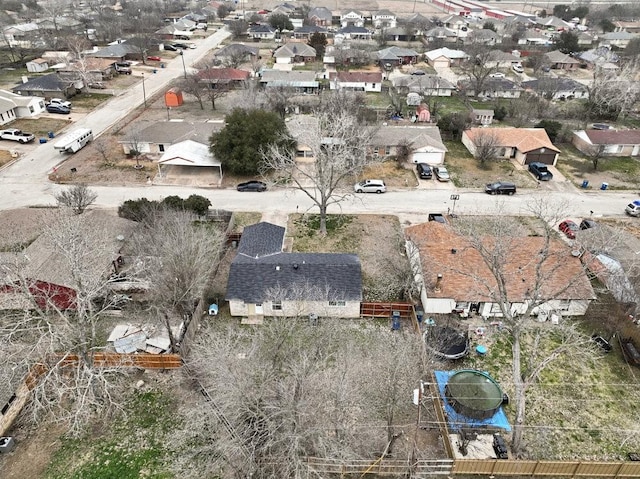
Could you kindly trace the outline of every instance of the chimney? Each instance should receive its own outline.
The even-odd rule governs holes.
[[[23,84],[28,82],[29,80],[27,76],[23,76],[21,77],[22,81]]]
[[[434,289],[435,292],[440,292],[441,290],[441,288],[443,276],[442,274],[438,274],[437,277],[436,283]]]

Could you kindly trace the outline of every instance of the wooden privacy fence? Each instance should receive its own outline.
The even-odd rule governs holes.
[[[327,458],[317,458],[311,457],[306,459],[309,472],[321,474],[358,474],[363,475],[368,474],[397,476],[411,474],[411,477],[427,477],[433,475],[447,475],[451,473],[453,460],[418,460],[414,462],[410,462],[406,460],[401,460],[387,459],[379,461],[374,459],[370,460],[343,460]]]
[[[360,310],[361,317],[370,318],[391,318],[394,311],[397,311],[402,319],[411,319],[413,311],[413,304],[404,302],[392,303],[370,302],[362,302]]]
[[[594,477],[611,478],[623,478],[627,477],[634,478],[640,477],[640,462],[627,462],[551,461],[542,461],[485,459],[481,460],[464,459],[454,461],[453,465],[452,474],[459,475],[519,476]]]

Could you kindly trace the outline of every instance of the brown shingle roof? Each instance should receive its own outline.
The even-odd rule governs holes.
[[[467,239],[459,235],[449,226],[432,221],[407,228],[406,234],[419,248],[423,274],[428,296],[435,298],[449,298],[459,301],[488,301],[495,302],[497,297],[497,281],[478,251],[470,243]],[[569,248],[559,241],[551,240],[549,252],[541,268],[544,281],[539,289],[541,300],[554,299],[593,299],[595,295],[579,259],[571,255]],[[543,250],[545,237],[525,236],[499,239],[506,261],[502,267],[509,302],[521,302],[529,298],[535,289],[536,271],[538,264],[537,252]],[[481,240],[490,250],[496,238],[486,237]],[[435,286],[438,274],[443,275],[439,289],[435,292]]]
[[[333,81],[337,78],[339,82],[356,83],[356,82],[371,83],[382,83],[382,72],[353,71],[345,72],[335,72],[330,73],[330,80]]]
[[[561,151],[553,145],[546,132],[543,128],[473,128],[464,131],[471,141],[475,143],[476,136],[491,134],[497,137],[499,146],[508,147],[515,147],[519,150],[524,153],[538,149],[543,147],[559,153]]]
[[[640,130],[634,130],[585,130],[586,134],[594,145],[633,145],[640,144]]]
[[[204,79],[211,80],[247,80],[251,74],[247,71],[230,68],[210,68],[212,69],[203,70],[198,72],[197,75],[198,78],[204,80]]]

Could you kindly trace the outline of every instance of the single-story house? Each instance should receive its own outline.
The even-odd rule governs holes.
[[[506,251],[502,255],[505,262],[502,267],[506,298],[500,296],[497,281],[479,252],[468,239],[458,234],[451,226],[433,221],[406,228],[408,254],[410,258],[416,258],[412,265],[415,276],[421,288],[421,302],[425,314],[443,314],[458,313],[464,316],[475,314],[488,318],[503,316],[500,306],[507,299],[512,313],[523,313],[533,305],[532,314],[544,318],[553,313],[564,316],[579,316],[584,315],[590,303],[596,296],[579,258],[572,255],[571,249],[559,240],[552,240],[549,245],[545,244],[546,238],[539,236],[528,236],[508,238],[496,238],[488,236],[481,239],[490,249],[492,243],[499,242]],[[532,253],[548,249],[548,253],[541,264],[537,261],[532,261]],[[537,303],[530,304],[537,295]]]
[[[200,70],[195,75],[200,83],[207,84],[212,88],[214,88],[218,85],[224,85],[224,87],[233,88],[246,88],[251,73],[244,70],[229,68],[208,68],[210,69]]]
[[[315,61],[316,57],[316,50],[305,43],[299,42],[291,42],[283,45],[275,51],[273,55],[276,60],[276,63],[281,64],[302,64]]]
[[[377,52],[378,59],[381,65],[387,64],[396,65],[413,64],[418,61],[419,55],[416,51],[401,47],[393,46],[384,49]]]
[[[527,29],[518,39],[518,45],[550,45],[552,41],[550,37],[546,31],[533,29]]]
[[[429,65],[433,66],[435,68],[441,68],[459,65],[469,56],[464,51],[451,49],[445,47],[425,52],[425,57]]]
[[[335,37],[335,43],[337,44],[342,41],[347,40],[370,40],[373,34],[370,30],[364,27],[356,26],[352,25],[348,25],[337,30]]]
[[[194,34],[194,32],[190,30],[185,28],[182,24],[176,23],[172,23],[164,26],[155,32],[158,38],[165,40],[173,40],[178,39],[191,38]]]
[[[471,110],[471,114],[470,116],[472,123],[487,126],[492,124],[494,117],[494,109],[475,109],[475,108]]]
[[[544,59],[545,63],[553,69],[572,70],[578,68],[580,64],[580,62],[572,57],[558,50],[553,50],[555,51],[548,52],[544,54]]]
[[[259,55],[259,48],[246,45],[238,43],[232,43],[222,48],[215,53],[214,52],[214,57],[219,59],[224,58],[235,58],[240,57],[244,58],[249,57],[253,57],[257,58]]]
[[[58,97],[67,98],[74,96],[83,85],[78,86],[76,82],[72,80],[66,80],[57,73],[52,73],[43,76],[35,77],[20,84],[12,89],[13,92],[24,96],[34,96],[48,98]]]
[[[487,59],[485,63],[485,67],[490,68],[503,69],[507,69],[512,67],[512,65],[520,63],[522,59],[518,56],[514,55],[510,53],[498,50],[491,50],[487,56]]]
[[[603,34],[599,38],[599,44],[602,46],[606,45],[610,46],[614,46],[623,49],[627,46],[632,39],[638,38],[638,34],[622,31],[618,32],[611,32]]]
[[[123,42],[120,43],[112,44],[95,52],[88,54],[87,56],[98,58],[103,58],[110,59],[115,62],[121,62],[127,60],[140,60],[142,57],[142,52],[141,48],[131,43]]]
[[[440,165],[444,163],[445,155],[448,150],[442,141],[439,128],[435,126],[397,126],[383,125],[376,131],[372,141],[371,151],[373,156],[378,157],[390,157],[398,155],[398,147],[408,142],[411,146],[411,154],[409,160],[414,163],[426,163]]]
[[[494,98],[519,98],[524,89],[521,86],[514,82],[506,78],[494,78],[488,77],[482,84],[482,90],[478,94],[479,97]],[[463,80],[459,82],[459,86],[462,91],[465,91],[467,96],[474,96],[474,89],[475,83],[469,80]]]
[[[36,22],[40,31],[44,31],[46,30],[58,32],[65,32],[82,30],[83,26],[83,22],[71,15],[70,16],[64,15],[56,14],[55,18],[52,16],[38,20]]]
[[[260,81],[260,85],[267,88],[289,88],[297,92],[304,93],[317,93],[319,89],[319,83],[316,78],[316,73],[312,71],[285,71],[270,69],[262,70]]]
[[[323,64],[332,65],[336,64],[341,65],[367,65],[371,63],[372,59],[372,55],[377,55],[375,54],[363,49],[353,48],[347,47],[343,45],[338,47],[332,45],[328,45],[323,58]],[[326,71],[323,74],[326,80]]]
[[[382,72],[360,71],[343,71],[339,72],[334,72],[330,73],[330,90],[346,90],[370,92],[381,92],[382,84]]]
[[[479,29],[471,32],[468,36],[469,43],[474,43],[481,44],[489,46],[493,46],[502,42],[502,37],[492,30],[490,29]]]
[[[466,38],[470,31],[469,28],[469,23],[468,19],[463,16],[459,15],[455,15],[451,14],[444,17],[440,19],[441,24],[445,27],[455,32],[458,38]]]
[[[543,128],[480,128],[471,128],[464,131],[462,135],[462,142],[471,154],[475,153],[476,141],[481,141],[488,136],[495,137],[495,145],[498,149],[498,158],[513,159],[519,163],[525,165],[534,162],[538,162],[555,166],[560,150],[554,146]]]
[[[553,16],[548,16],[546,17],[538,17],[534,20],[536,25],[552,30],[553,29],[557,31],[567,31],[572,29],[572,25],[565,21],[557,17]]]
[[[397,25],[397,18],[395,14],[388,10],[384,9],[383,10],[379,10],[372,13],[372,21],[374,28],[379,29],[395,28]]]
[[[432,43],[436,41],[439,41],[447,43],[457,43],[458,39],[458,33],[448,28],[441,26],[437,26],[428,30],[424,33],[424,37],[428,43]]]
[[[293,38],[298,39],[310,39],[313,34],[318,33],[327,36],[329,32],[328,32],[327,28],[319,26],[313,25],[304,25],[294,29]]]
[[[23,23],[8,26],[3,28],[3,34],[5,41],[8,45],[10,47],[33,48],[38,41],[39,37],[39,26],[35,23]]]
[[[558,100],[573,99],[586,99],[589,95],[589,91],[587,86],[573,79],[565,77],[561,77],[553,78],[549,77],[539,78],[540,79],[526,81],[522,82],[522,87],[527,91],[534,92],[548,99]]]
[[[275,29],[269,25],[261,24],[260,24],[249,27],[249,35],[251,38],[260,40],[262,39],[266,39],[273,40],[276,36],[276,29]]]
[[[364,16],[361,12],[354,10],[348,10],[341,13],[339,22],[342,28],[349,26],[364,27],[365,20]]]
[[[601,69],[618,69],[617,64],[620,60],[619,56],[606,46],[593,49],[581,52],[576,55],[578,59],[589,68],[593,69],[593,68],[597,67]]]
[[[393,88],[400,94],[417,93],[427,96],[451,96],[456,90],[456,86],[444,78],[434,75],[396,75],[391,80]]]
[[[582,152],[588,155],[598,152],[603,156],[609,157],[616,156],[640,156],[640,130],[635,129],[627,130],[609,130],[582,130],[573,132],[572,142],[575,147]]]
[[[28,118],[33,117],[45,111],[46,107],[45,102],[45,98],[37,96],[24,96],[5,90],[0,90],[0,99],[13,104],[13,109],[15,118]],[[0,114],[0,120],[4,121],[2,114]]]
[[[640,21],[624,21],[615,20],[613,23],[615,27],[615,31],[624,31],[630,33],[640,33]]]
[[[79,78],[89,83],[102,81],[111,79],[115,73],[114,64],[114,60],[103,58],[86,57],[56,70],[66,78]]]
[[[124,153],[128,156],[132,149],[136,149],[142,153],[159,156],[166,152],[169,147],[174,144],[189,140],[204,144],[209,144],[209,140],[212,134],[222,129],[224,125],[223,121],[207,122],[162,121],[150,125],[146,128],[134,133],[129,133],[129,137],[117,142],[122,145]]]
[[[598,36],[589,32],[588,32],[581,31],[577,33],[578,39],[578,45],[582,47],[587,46],[592,46],[596,41],[597,37]]]
[[[2,309],[35,309],[36,304],[40,309],[53,309],[72,310],[76,308],[77,289],[81,282],[107,282],[110,274],[119,272],[123,259],[122,248],[136,227],[137,223],[98,209],[65,219],[61,224],[69,228],[69,221],[82,235],[83,241],[87,244],[86,253],[91,250],[92,254],[84,257],[81,271],[73,271],[67,255],[61,253],[55,240],[40,231],[36,239],[29,244],[23,252],[0,253],[0,303]],[[53,227],[58,219],[53,215],[38,218],[43,222]],[[25,216],[29,217],[30,212],[25,212]],[[24,295],[28,289],[29,295]]]
[[[158,173],[160,177],[166,176],[166,167],[181,167],[196,168],[201,171],[203,168],[218,169],[220,179],[222,179],[223,174],[220,160],[216,159],[210,151],[208,141],[204,143],[192,140],[186,140],[170,145],[165,151],[157,162],[158,168]]]
[[[15,110],[17,105],[12,101],[8,99],[2,98],[0,95],[0,125],[4,125],[16,119],[16,114]]]
[[[307,18],[312,25],[319,27],[330,27],[332,24],[332,12],[325,7],[312,7],[307,14]]]
[[[383,33],[385,38],[390,41],[394,41],[396,42],[400,41],[411,42],[416,40],[418,36],[417,29],[407,26],[397,26],[399,27],[385,29]]]
[[[244,228],[238,247],[237,253],[230,266],[226,296],[232,316],[243,316],[252,321],[260,320],[265,316],[279,316],[298,317],[313,314],[318,317],[359,318],[362,298],[362,278],[360,261],[357,255],[336,253],[292,253],[283,251],[285,228],[266,222],[261,222]]]

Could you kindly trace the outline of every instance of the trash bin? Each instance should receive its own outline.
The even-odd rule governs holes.
[[[581,187],[584,188],[588,188],[589,182],[588,180],[583,180]]]
[[[50,131],[48,133],[48,138],[53,139],[55,137],[54,132]]]
[[[483,357],[485,356],[487,352],[487,348],[483,345],[477,345],[476,347],[476,351],[477,355]]]
[[[160,66],[161,68],[165,68],[165,63],[161,63]]]
[[[0,453],[7,453],[12,451],[15,447],[15,441],[13,437],[0,437]]]
[[[423,317],[425,312],[419,309],[417,310],[416,311],[416,316],[418,323],[422,323]]]
[[[39,141],[40,145],[41,144],[47,143],[47,138],[40,138]]]
[[[392,314],[392,330],[399,330],[400,328],[400,312],[398,311],[393,311]]]
[[[153,69],[152,72],[154,74],[158,73],[157,72],[157,69]]]
[[[608,184],[607,182],[603,182],[601,185],[600,189],[602,190],[606,190],[608,188]]]

